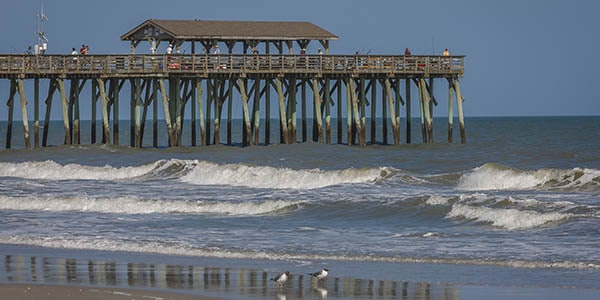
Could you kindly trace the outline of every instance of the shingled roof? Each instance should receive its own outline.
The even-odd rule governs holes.
[[[179,40],[195,41],[204,40],[219,40],[223,41],[230,40],[251,40],[274,41],[299,40],[337,40],[337,36],[310,22],[287,22],[265,21],[225,21],[203,20],[159,20],[149,19],[125,34],[121,36],[121,40],[125,40],[138,41],[150,39],[163,40],[170,40],[174,39]]]

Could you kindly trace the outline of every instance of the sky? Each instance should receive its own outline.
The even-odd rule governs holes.
[[[249,20],[254,21],[306,21],[311,22],[337,35],[339,39],[330,43],[330,54],[350,54],[359,51],[375,54],[403,54],[405,47],[411,48],[413,54],[439,54],[447,47],[453,55],[465,55],[465,74],[461,81],[465,116],[537,116],[600,115],[600,94],[599,81],[600,59],[597,54],[600,47],[600,0],[511,0],[493,1],[471,0],[427,0],[413,1],[391,0],[348,1],[320,0],[287,1],[279,0],[220,0],[216,1],[180,0],[105,0],[101,1],[71,0],[21,0],[4,2],[0,15],[0,53],[23,53],[28,46],[36,43],[36,15],[41,11],[42,1],[48,21],[44,25],[50,54],[69,54],[72,47],[79,48],[81,44],[89,44],[92,54],[129,53],[129,42],[121,41],[119,37],[149,18],[159,19]],[[438,80],[435,93],[441,106],[434,109],[435,115],[443,116],[447,114],[447,83]],[[8,97],[8,80],[0,80],[0,102],[5,102]],[[0,110],[0,120],[6,120],[5,114]],[[315,41],[310,47],[319,47]],[[308,48],[309,54],[317,50]]]

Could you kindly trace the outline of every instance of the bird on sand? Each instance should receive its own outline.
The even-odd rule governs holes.
[[[288,279],[290,273],[291,272],[287,271],[286,272],[278,274],[276,277],[272,278],[271,279],[271,280],[276,282],[280,287],[284,285]]]
[[[328,276],[329,270],[326,268],[321,269],[323,270],[313,273],[309,273],[312,277],[318,279],[316,280],[321,280],[326,278]]]

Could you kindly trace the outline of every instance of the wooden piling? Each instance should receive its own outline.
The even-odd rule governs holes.
[[[34,148],[39,148],[39,81],[39,77],[35,77],[34,80]]]
[[[399,136],[399,129],[398,122],[393,104],[394,101],[392,95],[392,88],[389,79],[385,79],[384,81],[387,98],[388,105],[389,109],[389,113],[390,121],[392,125],[393,132],[394,142],[395,145],[399,144],[400,137]],[[396,101],[400,101],[397,98]]]
[[[51,112],[52,103],[53,95],[57,87],[57,83],[56,79],[50,79],[48,94],[46,100],[45,99],[46,108],[42,138],[42,147],[46,147],[47,145],[47,140],[49,132]]]
[[[371,126],[370,127],[371,144],[376,144],[377,121],[376,113],[377,107],[377,80],[375,79],[371,79],[371,97],[370,106],[371,106],[370,110],[371,114],[370,120]],[[362,124],[362,126],[366,126],[366,121],[365,119],[365,123]],[[364,106],[364,102],[363,104],[363,113],[365,109]],[[365,117],[364,112],[363,114],[363,120]]]
[[[315,118],[317,122],[318,141],[319,143],[323,143],[324,142],[323,135],[322,116],[321,111],[321,105],[322,101],[320,96],[318,83],[316,79],[313,79],[313,83],[312,81],[313,87],[314,100],[315,114]]]
[[[172,126],[169,107],[169,102],[170,100],[167,94],[166,88],[165,84],[164,79],[160,79],[159,82],[161,93],[166,124],[167,128],[169,144],[171,146],[175,146],[175,134]]]
[[[199,80],[196,84],[196,88],[198,93],[197,99],[198,103],[199,125],[200,123],[200,135],[201,145],[205,146],[207,145],[206,132],[205,116],[204,112],[203,93],[202,84]]]
[[[108,102],[108,98],[106,93],[104,80],[100,78],[96,79],[98,86],[100,95],[101,103],[102,116],[103,136],[103,143],[110,144],[110,132],[109,123]]]
[[[249,139],[248,145],[252,145],[252,139],[249,138],[252,137],[251,128],[250,118],[248,106],[248,97],[246,93],[245,80],[239,77],[238,82],[238,87],[241,95],[243,115],[244,120],[243,121],[245,129],[246,135]]]
[[[284,100],[285,102],[285,97],[283,93],[282,85],[282,81],[280,77],[277,77],[275,81],[276,89],[278,96],[279,103],[280,121],[281,126],[283,133],[284,142],[285,144],[289,144],[290,143],[286,119],[286,112],[285,105]]]
[[[428,143],[427,134],[425,116],[426,111],[428,111],[428,107],[426,104],[426,94],[425,92],[426,88],[423,84],[423,82],[420,78],[417,82],[418,87],[419,91],[420,101],[419,100],[420,115],[420,119],[422,138],[422,143]]]
[[[411,144],[411,117],[412,119],[411,112],[411,80],[409,79],[405,79],[405,83],[406,111],[406,142],[407,144]]]
[[[449,87],[448,90],[448,143],[452,143],[453,139],[453,100],[454,86],[452,81],[453,79],[452,78],[448,78]]]
[[[14,103],[14,97],[17,91],[17,84],[15,80],[11,78],[10,85],[10,89],[9,98],[7,102],[8,109],[7,130],[6,140],[5,145],[6,149],[10,149],[12,145],[12,131],[13,125]]]
[[[421,82],[423,90],[422,92],[424,101],[423,104],[423,109],[425,113],[425,117],[427,132],[427,143],[432,143],[434,142],[433,133],[433,124],[431,112],[432,98],[429,90],[425,81],[425,79],[421,78],[420,82]]]
[[[71,145],[71,139],[70,126],[68,112],[68,107],[67,98],[64,86],[64,84],[63,80],[59,78],[58,80],[57,78],[58,87],[61,97],[62,109],[63,115],[64,135],[65,133],[64,143],[67,145]]]
[[[258,145],[259,143],[260,121],[260,100],[261,96],[260,85],[260,79],[256,78],[254,82],[254,89],[253,112],[253,123],[252,130],[254,137],[253,145]]]
[[[330,79],[325,79],[325,85],[324,89],[325,97],[324,108],[325,106],[325,125],[326,139],[325,143],[327,144],[331,144],[331,109],[330,109],[332,101],[330,87]]]
[[[465,128],[463,112],[462,103],[464,100],[461,93],[460,86],[458,78],[457,77],[454,81],[454,87],[456,92],[457,104],[457,108],[459,116],[459,123],[461,138],[461,143],[464,144],[466,143],[466,139]]]
[[[24,140],[26,149],[30,149],[31,148],[30,139],[29,127],[28,123],[27,108],[27,100],[25,94],[23,79],[19,78],[18,81],[18,91],[20,98],[21,109],[23,126]]]

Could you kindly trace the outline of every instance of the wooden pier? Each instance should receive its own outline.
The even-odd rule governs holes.
[[[165,126],[170,146],[183,146],[183,131],[188,125],[191,135],[191,145],[232,144],[232,119],[240,117],[243,121],[241,145],[271,144],[271,100],[278,104],[280,143],[306,142],[309,138],[307,119],[312,119],[312,141],[332,144],[332,126],[337,126],[337,144],[344,141],[349,145],[388,144],[388,121],[390,125],[394,144],[401,144],[401,113],[405,114],[405,142],[411,144],[411,98],[418,98],[421,121],[422,143],[433,143],[433,108],[438,102],[433,95],[434,79],[441,79],[448,83],[448,142],[452,142],[454,96],[457,107],[461,142],[466,143],[459,78],[464,75],[464,56],[342,55],[329,55],[329,40],[338,38],[326,32],[321,33],[310,25],[303,27],[305,32],[267,35],[263,26],[272,27],[274,22],[248,22],[260,36],[251,32],[240,35],[236,26],[245,22],[213,21],[230,30],[215,36],[214,32],[190,34],[183,25],[200,25],[201,21],[162,21],[148,20],[120,38],[131,41],[131,54],[101,55],[0,55],[0,78],[10,81],[7,106],[7,121],[6,149],[11,147],[15,98],[18,93],[22,116],[25,148],[31,147],[27,105],[25,81],[33,81],[34,92],[33,147],[40,147],[40,81],[48,82],[41,146],[47,146],[49,124],[54,95],[58,92],[62,109],[65,144],[79,144],[81,132],[79,107],[81,102],[91,106],[91,142],[119,144],[119,102],[123,97],[121,90],[127,84],[131,93],[127,98],[131,123],[129,146],[142,147],[149,110],[152,114],[153,147],[158,147],[158,126]],[[135,54],[136,47],[145,39],[151,43],[153,52],[162,40],[174,43],[173,52],[168,54]],[[326,51],[322,54],[291,54],[294,41],[302,48],[306,48],[312,39],[318,40]],[[207,50],[218,43],[225,44],[229,54],[213,54]],[[220,141],[223,111],[227,112],[226,118],[227,142]],[[90,102],[80,99],[82,88],[91,84]],[[192,54],[177,53],[184,42],[191,42]],[[248,53],[247,49],[256,47],[263,43],[263,54]],[[101,116],[101,139],[96,135],[97,114]],[[233,53],[237,41],[243,42],[243,51],[239,54]],[[242,116],[232,116],[233,106],[241,106]],[[194,53],[197,41],[206,49],[203,53]],[[381,121],[381,140],[377,140],[377,120]],[[275,45],[279,53],[270,54],[270,45]],[[158,119],[159,109],[164,115],[160,125]],[[259,140],[261,128],[264,128],[263,141]],[[289,52],[284,54],[284,45],[288,46]],[[338,124],[330,124],[333,116]],[[415,87],[417,97],[410,91]],[[371,136],[367,140],[367,128]]]

